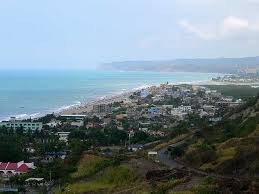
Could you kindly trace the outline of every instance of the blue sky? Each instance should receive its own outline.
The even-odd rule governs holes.
[[[0,2],[0,68],[93,68],[97,65],[104,62],[131,60],[142,60],[186,58],[234,57],[253,56],[259,55],[259,0],[72,0],[46,0],[42,1],[28,0],[9,0]]]

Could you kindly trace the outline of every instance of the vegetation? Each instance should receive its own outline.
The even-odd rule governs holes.
[[[251,86],[245,85],[206,85],[206,87],[210,88],[212,90],[216,90],[221,93],[225,96],[232,96],[236,98],[245,98],[245,99],[257,96],[258,92],[259,92],[259,88],[252,88]]]
[[[92,180],[87,182],[81,181],[83,182],[78,182],[67,185],[65,189],[63,190],[67,193],[84,193],[88,192],[95,193],[108,193],[113,190],[121,188],[126,188],[131,185],[135,182],[137,178],[135,174],[132,169],[123,165],[118,166],[110,167],[106,169],[97,177],[96,177]],[[55,193],[59,193],[61,192],[57,192]]]
[[[196,143],[189,146],[184,155],[184,159],[189,163],[196,167],[198,167],[203,164],[214,160],[216,157],[216,153],[213,147],[208,144],[203,140],[199,139]]]
[[[109,161],[109,160],[102,157],[93,155],[85,154],[81,159],[79,162],[76,172],[72,173],[71,177],[74,179],[83,178],[89,177],[90,176],[94,174],[105,167]]]
[[[168,190],[174,188],[176,186],[189,181],[189,178],[183,178],[181,179],[174,179],[169,181],[165,183],[162,183],[159,185],[157,187],[152,193],[159,194],[166,194]]]

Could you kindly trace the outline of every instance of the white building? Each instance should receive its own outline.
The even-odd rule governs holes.
[[[185,106],[181,105],[181,106],[176,107],[178,108],[173,108],[172,111],[177,112],[187,112],[192,110],[191,106]]]
[[[68,142],[68,139],[70,132],[58,132],[55,134],[59,136],[59,141]]]
[[[32,130],[30,131],[35,132],[36,130],[41,131],[42,129],[42,122],[36,122],[22,121],[16,120],[14,117],[12,118],[8,121],[4,121],[0,122],[0,127],[6,127],[7,129],[11,129],[15,130],[18,129],[22,129],[27,132],[28,130]]]
[[[78,127],[83,127],[84,125],[84,121],[82,120],[78,121],[75,121],[71,122],[71,126]]]
[[[52,119],[54,120],[52,120],[48,123],[44,125],[46,125],[50,127],[50,128],[54,128],[62,124],[62,122],[58,120]]]

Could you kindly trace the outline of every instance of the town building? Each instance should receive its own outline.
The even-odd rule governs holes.
[[[109,113],[112,112],[112,108],[110,104],[95,104],[97,105],[93,105],[93,112],[97,114],[105,113]]]
[[[24,121],[16,120],[15,117],[13,117],[8,121],[4,121],[0,122],[0,127],[4,127],[8,129],[14,129],[12,130],[20,129],[24,130],[26,132],[30,130],[33,132],[37,131],[41,131],[42,130],[42,126],[43,126],[42,122],[38,122]]]
[[[75,115],[71,114],[73,115],[61,115],[59,116],[66,119],[77,120],[85,120],[83,119],[87,116],[85,115]]]
[[[68,139],[70,132],[58,132],[55,134],[59,136],[59,141],[68,142]]]
[[[27,173],[30,169],[35,169],[34,163],[26,163],[23,161],[21,161],[17,163],[9,162],[0,162],[0,174],[3,176],[13,176],[19,174]]]

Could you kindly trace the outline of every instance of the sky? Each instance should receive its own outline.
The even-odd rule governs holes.
[[[49,68],[94,68],[101,63],[116,61],[141,60],[154,60],[184,58],[201,58],[259,56],[259,0],[72,0],[10,0],[6,1],[2,0],[0,4],[0,69]]]

